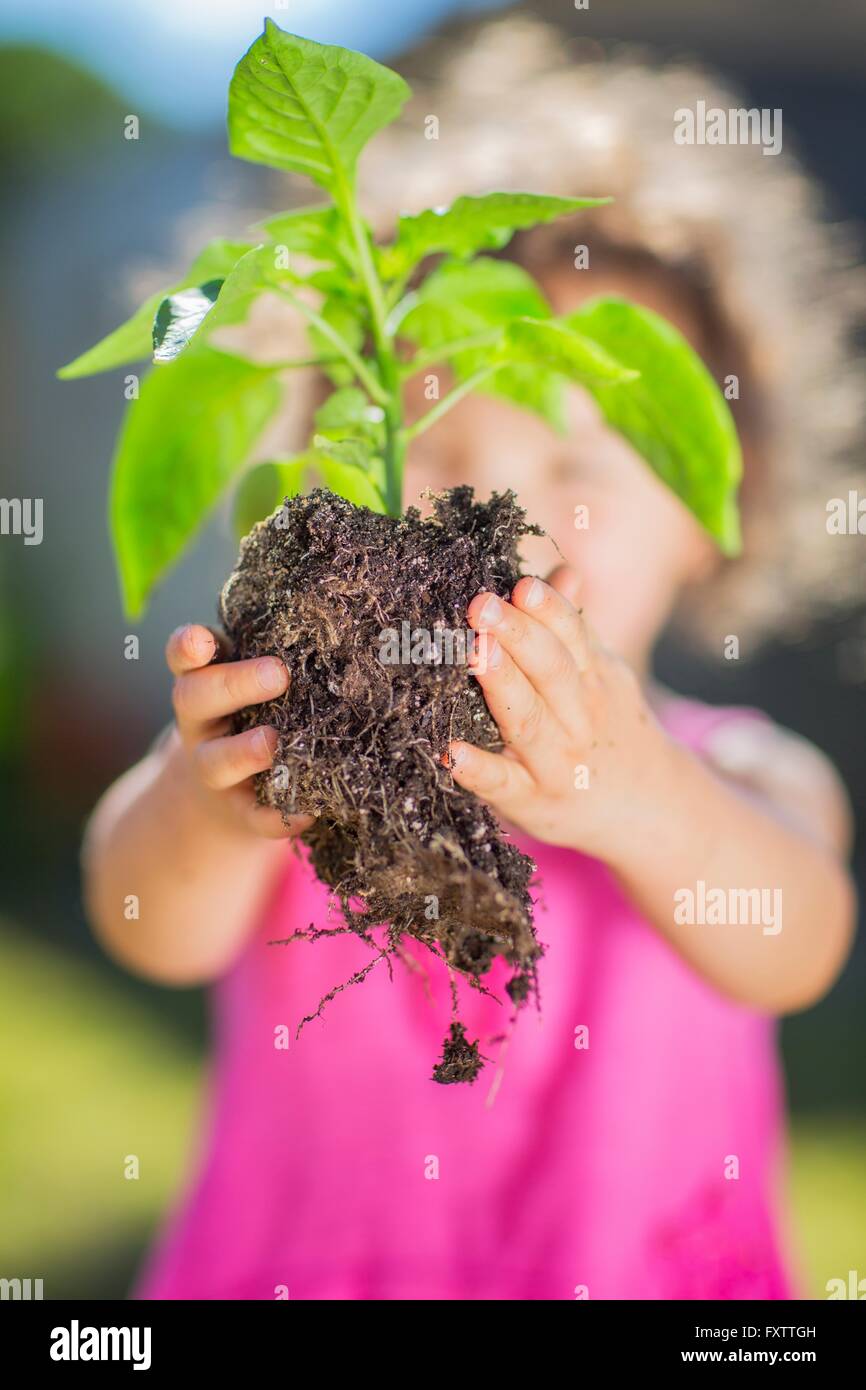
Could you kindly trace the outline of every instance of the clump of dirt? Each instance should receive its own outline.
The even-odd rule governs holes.
[[[542,951],[534,932],[528,887],[536,866],[503,836],[490,809],[455,784],[447,767],[447,744],[456,737],[495,751],[503,745],[477,684],[465,662],[466,607],[482,589],[507,597],[519,577],[518,542],[531,528],[511,492],[477,503],[470,487],[459,487],[433,499],[433,516],[425,519],[413,507],[399,520],[377,514],[321,490],[288,501],[243,541],[237,566],[221,594],[220,613],[237,659],[272,653],[284,659],[292,678],[286,695],[238,715],[238,730],[268,721],[281,738],[272,770],[257,779],[257,798],[288,816],[304,813],[317,817],[304,836],[315,871],[340,902],[345,930],[358,934],[378,955],[354,979],[364,978],[376,961],[398,955],[402,936],[414,936],[477,989],[497,956],[514,969],[506,989],[516,1008],[537,992],[536,965]],[[456,1018],[458,996],[451,977],[455,1017],[433,1077],[440,1082],[473,1081],[484,1061]],[[384,928],[381,942],[371,933]]]
[[[484,1060],[480,1054],[478,1042],[468,1042],[464,1025],[458,1021],[453,1021],[450,1030],[443,1043],[443,1056],[434,1068],[432,1078],[440,1084],[473,1083],[484,1064]]]

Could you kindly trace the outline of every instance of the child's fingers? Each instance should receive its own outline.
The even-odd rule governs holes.
[[[581,579],[579,573],[571,566],[564,563],[555,567],[548,576],[546,582],[573,606],[577,609],[581,586]]]
[[[580,577],[574,569],[566,564],[555,568],[545,581],[576,609],[581,623],[582,644],[574,655],[581,672],[592,664],[593,657],[602,649],[599,640],[580,603],[580,597],[582,585]]]
[[[452,774],[457,783],[489,803],[506,819],[518,824],[526,806],[526,800],[533,787],[531,776],[516,759],[482,750],[462,741],[452,741],[449,748]]]
[[[175,677],[208,665],[220,649],[221,639],[219,635],[207,627],[196,624],[187,624],[179,627],[171,634],[166,645],[166,659],[169,669]]]
[[[564,732],[547,703],[508,654],[491,634],[484,633],[479,636],[477,653],[472,658],[470,668],[481,686],[487,706],[500,731],[504,742],[538,780],[543,781],[555,776],[560,763]]]
[[[275,657],[262,657],[236,662],[223,663],[188,672],[176,679],[172,698],[178,725],[186,737],[203,735],[208,725],[250,705],[267,702],[285,691],[289,683],[289,674],[284,664]]]
[[[512,602],[519,610],[524,611],[550,631],[568,650],[579,672],[586,670],[589,662],[589,643],[585,620],[564,591],[569,588],[575,595],[580,582],[574,583],[578,576],[567,567],[560,567],[550,578],[559,580],[557,584],[530,577],[521,578],[512,593]]]
[[[467,614],[470,625],[478,631],[491,632],[524,674],[540,698],[552,708],[563,725],[570,729],[580,712],[580,695],[578,667],[568,648],[548,627],[520,609],[492,594],[481,594],[471,601]],[[520,582],[538,584],[540,589],[552,594],[552,590],[537,580]],[[522,597],[525,605],[529,600],[525,589]]]
[[[197,745],[193,753],[193,759],[200,780],[209,789],[219,791],[234,787],[248,778],[271,767],[278,743],[278,733],[270,726],[262,726],[242,733],[203,741]]]

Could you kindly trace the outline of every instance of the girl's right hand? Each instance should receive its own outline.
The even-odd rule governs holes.
[[[290,677],[285,665],[276,657],[262,657],[241,661],[215,662],[223,639],[202,625],[186,625],[175,630],[167,642],[166,653],[167,666],[175,678],[172,696],[176,722],[176,738],[182,748],[193,782],[210,809],[223,820],[257,835],[275,839],[296,837],[312,823],[312,817],[297,815],[287,827],[277,809],[257,804],[252,779],[255,774],[271,768],[278,741],[277,731],[266,724],[233,736],[230,716],[245,707],[274,699],[287,689]]]

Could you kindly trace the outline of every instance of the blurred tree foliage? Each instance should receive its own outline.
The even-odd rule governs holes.
[[[64,165],[89,157],[97,146],[123,138],[123,119],[128,112],[120,95],[102,80],[69,59],[35,46],[0,45],[0,165],[6,174],[41,176],[59,164]]]

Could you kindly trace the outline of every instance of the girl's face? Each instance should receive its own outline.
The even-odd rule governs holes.
[[[550,539],[526,537],[521,550],[525,565],[532,571],[544,574],[564,557],[582,578],[581,603],[601,640],[640,668],[646,664],[656,636],[665,624],[682,585],[707,573],[715,560],[714,546],[684,506],[619,435],[606,427],[591,397],[577,387],[569,391],[569,425],[566,437],[557,436],[541,419],[496,398],[472,394],[413,444],[406,475],[406,502],[417,503],[424,488],[437,490],[463,483],[471,484],[479,497],[512,488],[530,520],[542,526]],[[650,280],[622,277],[602,283],[594,276],[591,294],[620,294],[660,311],[694,341],[694,334],[675,304],[660,303]],[[545,288],[556,313],[568,313],[581,301],[581,272],[567,271],[546,281]],[[428,407],[419,401],[417,414]]]

